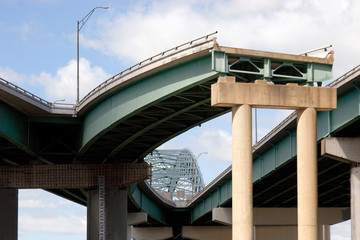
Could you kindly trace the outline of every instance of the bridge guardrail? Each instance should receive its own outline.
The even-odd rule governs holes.
[[[202,39],[203,40],[208,40],[209,37],[218,33],[216,32],[218,31],[214,32],[204,36],[185,43],[177,46],[146,59],[118,73],[106,80],[102,83],[92,90],[80,100],[80,104],[93,94],[97,92],[97,91],[110,83],[115,80],[124,76],[133,71],[154,61],[161,59],[161,58],[169,55],[177,51],[185,49],[195,43],[200,43]]]
[[[39,102],[48,106],[52,106],[52,103],[45,100],[33,94],[18,86],[2,78],[0,78],[0,83],[16,91],[33,99]]]
[[[352,74],[358,70],[360,70],[360,65],[357,66],[344,74],[338,78],[327,85],[329,87],[333,87],[339,83],[348,76]]]
[[[69,110],[75,110],[76,106],[75,104],[62,103],[50,102],[16,85],[2,78],[0,78],[0,84],[3,85],[8,88],[13,90],[22,95],[28,97],[33,100],[43,105],[48,108],[48,112],[51,112],[56,113],[57,108],[58,109]]]

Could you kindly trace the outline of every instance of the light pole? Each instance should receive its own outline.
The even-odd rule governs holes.
[[[91,10],[86,16],[79,21],[77,21],[77,98],[76,103],[77,107],[79,103],[79,33],[80,31],[91,16],[96,9],[100,8],[104,9],[108,9],[110,7],[106,6],[102,6],[100,7],[96,7]]]
[[[194,196],[194,158],[192,161],[192,196]],[[201,152],[196,158],[196,160],[198,160],[202,154],[208,154],[208,152]]]

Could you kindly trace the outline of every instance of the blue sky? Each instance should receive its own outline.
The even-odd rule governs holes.
[[[0,77],[12,82],[49,101],[64,99],[69,103],[75,103],[76,89],[76,21],[81,19],[93,8],[99,6],[109,6],[109,10],[97,9],[81,31],[80,42],[80,97],[111,76],[144,59],[180,44],[215,31],[220,31],[217,35],[220,45],[243,48],[290,53],[294,54],[332,44],[335,51],[334,79],[360,64],[360,46],[357,41],[360,37],[360,2],[353,0],[272,0],[230,0],[226,1],[206,0],[157,0],[153,1],[139,0],[128,1],[108,0],[0,0]],[[19,232],[21,240],[44,239],[85,239],[85,229],[86,209],[82,207],[39,190],[20,191]],[[194,151],[195,156],[202,152],[209,152],[199,159],[205,181],[209,182],[222,171],[231,164],[231,115],[227,115],[204,124],[165,144],[162,148],[181,148],[188,147]],[[288,115],[288,111],[278,111],[260,110],[258,114],[258,138],[262,137]],[[341,240],[350,239],[349,233],[350,227],[348,223],[332,227],[332,240]]]

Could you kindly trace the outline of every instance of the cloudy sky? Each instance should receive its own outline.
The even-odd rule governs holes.
[[[112,0],[0,0],[0,76],[49,101],[65,99],[67,103],[75,103],[76,93],[76,21],[81,19],[93,8],[99,6],[109,6],[109,10],[97,9],[81,31],[80,42],[80,97],[109,77],[144,59],[175,46],[215,31],[220,45],[235,47],[297,54],[312,49],[332,44],[335,51],[335,60],[333,72],[334,79],[360,64],[360,46],[358,42],[360,38],[360,1],[352,0],[271,0],[231,0],[227,1],[203,0],[174,0],[154,1],[136,0],[130,1]],[[85,239],[86,212],[85,208],[48,194],[43,191],[26,190],[20,192],[19,232],[21,240],[44,239]],[[210,181],[231,163],[231,116],[225,115],[190,131],[164,145],[163,148],[182,148],[187,147],[193,150],[196,155],[206,151],[199,160],[206,183]],[[258,139],[263,136],[290,113],[286,111],[278,111],[258,110]],[[348,222],[333,227],[332,240],[341,240],[350,239]]]

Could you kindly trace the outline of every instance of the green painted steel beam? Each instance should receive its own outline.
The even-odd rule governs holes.
[[[209,55],[204,57],[191,61],[182,64],[164,71],[155,74],[147,78],[138,80],[132,84],[129,84],[123,87],[93,108],[84,118],[82,146],[81,152],[85,151],[88,146],[105,132],[109,130],[115,125],[129,118],[149,106],[175,95],[180,92],[217,77],[219,73],[211,70],[211,56]]]
[[[324,138],[334,133],[339,131],[360,118],[360,95],[358,90],[355,89],[339,96],[337,109],[329,112],[317,112],[317,141],[319,142]],[[296,129],[289,131],[287,136],[275,143],[261,154],[253,155],[253,182],[256,183],[293,159],[297,155],[296,142]],[[231,200],[231,187],[230,189],[230,193],[224,193],[220,201],[213,201],[217,198],[218,190],[215,191],[196,205],[195,207],[191,209],[191,221],[194,222],[203,216],[211,212],[212,209],[220,206]],[[225,188],[227,186],[231,185],[231,178],[223,183],[219,189]],[[277,196],[273,196],[270,200]]]
[[[24,147],[28,145],[28,126],[27,117],[2,101],[0,101],[0,135],[8,140],[18,146]]]
[[[133,184],[128,187],[128,195],[130,199],[135,206],[143,211],[144,211],[150,216],[157,221],[163,224],[166,224],[165,214],[164,210],[143,192],[138,185],[139,184]]]
[[[240,81],[251,82],[258,79],[264,79],[278,83],[284,83],[295,82],[301,84],[308,84],[313,85],[314,82],[323,82],[332,78],[332,65],[319,63],[308,62],[301,62],[280,60],[275,58],[263,57],[252,57],[239,55],[229,54],[225,52],[217,51],[212,51],[212,69],[223,74],[228,74],[236,76]]]
[[[167,116],[167,117],[161,119],[150,125],[146,127],[141,129],[141,130],[134,134],[124,141],[119,144],[110,154],[109,157],[111,157],[113,156],[121,150],[128,144],[138,137],[139,137],[146,132],[167,121],[173,118],[174,117],[186,112],[187,111],[205,103],[210,101],[210,99],[204,99],[204,100],[197,102],[190,106]],[[106,161],[105,159],[104,163]]]

